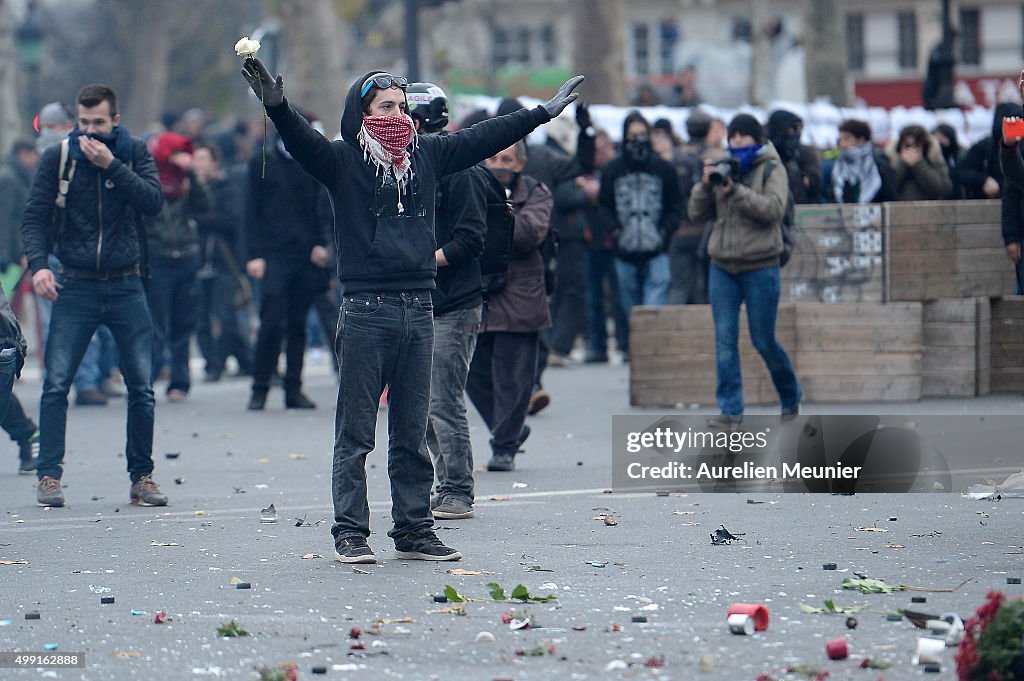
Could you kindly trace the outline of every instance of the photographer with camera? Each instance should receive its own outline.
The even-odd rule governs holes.
[[[741,421],[744,409],[738,339],[740,305],[745,302],[751,340],[766,364],[780,398],[784,421],[798,414],[802,393],[789,357],[775,337],[775,325],[780,293],[779,254],[784,250],[781,227],[789,192],[787,174],[773,145],[766,141],[763,126],[750,114],[739,114],[728,125],[729,156],[719,161],[705,163],[702,182],[694,187],[689,200],[689,214],[692,221],[714,220],[708,243],[708,254],[710,258],[709,291],[715,330],[717,383],[716,395],[722,415],[709,420],[709,426],[728,427]]]

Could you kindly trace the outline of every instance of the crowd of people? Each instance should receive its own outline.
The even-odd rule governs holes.
[[[331,339],[338,381],[333,482],[335,557],[344,562],[372,562],[364,459],[373,448],[378,406],[389,406],[389,469],[394,507],[392,536],[400,557],[455,561],[461,556],[432,533],[433,518],[473,518],[473,461],[465,395],[479,412],[491,434],[488,471],[511,471],[531,432],[526,420],[553,402],[542,381],[547,366],[581,363],[628,361],[630,311],[637,305],[710,304],[715,325],[718,415],[709,424],[732,428],[744,412],[738,350],[739,308],[745,302],[752,339],[775,383],[784,420],[798,414],[803,393],[788,356],[774,335],[786,222],[792,204],[1004,198],[1004,231],[1011,260],[1020,264],[1021,199],[1002,189],[1002,119],[1021,115],[1018,104],[997,107],[991,136],[962,154],[952,129],[908,126],[886,144],[876,144],[867,121],[843,120],[837,149],[824,151],[802,144],[802,120],[791,111],[773,111],[764,123],[746,113],[724,122],[695,106],[681,131],[634,111],[625,117],[619,146],[606,130],[595,129],[585,106],[577,105],[575,124],[557,116],[576,98],[574,78],[546,105],[529,110],[513,99],[502,101],[495,116],[481,110],[452,126],[442,88],[374,71],[352,83],[338,134],[333,141],[316,116],[286,101],[283,81],[250,56],[242,71],[274,125],[263,149],[238,128],[216,133],[197,109],[146,139],[133,137],[120,122],[116,92],[100,84],[79,91],[73,112],[56,102],[39,112],[36,142],[16,142],[0,175],[0,273],[6,282],[29,278],[42,323],[44,378],[38,428],[12,394],[1,425],[18,445],[21,472],[37,474],[37,503],[61,507],[68,393],[74,384],[78,406],[101,405],[126,388],[128,419],[126,454],[133,504],[160,506],[169,503],[153,479],[154,383],[170,403],[187,401],[191,392],[190,352],[193,336],[205,360],[204,381],[220,381],[233,361],[236,376],[251,376],[248,410],[264,410],[271,386],[282,385],[286,409],[316,409],[301,387],[310,319]],[[24,345],[13,313],[0,306],[0,394],[24,363]],[[526,135],[547,124],[547,143],[527,145]]]

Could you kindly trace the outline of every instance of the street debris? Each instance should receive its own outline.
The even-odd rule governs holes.
[[[837,570],[837,564],[835,563],[827,563],[823,564],[822,569],[828,571],[832,571]]]
[[[1003,498],[1024,498],[1024,470],[1011,475],[1000,484],[989,480],[987,485],[978,484],[970,486],[967,493],[968,498],[974,500],[999,500]]]
[[[648,623],[648,618],[644,615],[633,615],[631,618],[631,622],[636,623]]]
[[[294,518],[294,527],[317,527],[326,522],[327,518],[323,518],[315,522],[311,523],[306,520],[307,516],[303,516],[302,518]]]
[[[457,603],[452,605],[427,611],[427,614],[449,614],[459,616],[464,616],[467,614],[466,609],[466,603]]]
[[[890,663],[882,660],[878,660],[871,658],[863,658],[859,666],[862,669],[883,670],[888,669],[893,665]]]
[[[162,611],[158,611],[154,618],[154,624],[164,624],[169,622],[174,620],[168,616],[166,612]]]
[[[156,547],[178,547],[183,546],[179,543],[173,542],[163,542],[151,541],[151,546]]]
[[[247,582],[240,582],[234,585],[237,590],[247,590],[251,589],[251,583]]]
[[[514,489],[522,489],[527,488],[529,487],[528,483],[520,482],[513,482],[513,485],[512,485]]]
[[[831,640],[826,643],[826,652],[830,660],[839,660],[846,659],[849,655],[847,642],[845,638],[837,638]]]
[[[471,570],[467,570],[460,568],[456,569],[451,569],[447,570],[448,574],[459,576],[471,576],[488,574],[494,574],[486,571]]]
[[[111,657],[119,659],[137,659],[141,657],[141,653],[137,651],[116,651],[111,653]]]
[[[145,612],[146,611],[133,609],[129,611],[132,616],[140,616],[148,614]]]
[[[903,585],[891,585],[880,579],[858,578],[844,578],[842,585],[842,589],[853,590],[858,590],[865,594],[876,593],[891,593],[897,591],[903,591],[908,588]]]
[[[670,514],[672,515],[689,516],[694,515],[697,513],[694,511],[674,511]]]
[[[878,527],[874,525],[869,526],[854,528],[854,531],[862,532],[866,532],[885,533],[889,531],[888,529]]]
[[[845,623],[847,628],[852,630],[857,628],[858,621],[855,617],[851,616],[846,619]]]
[[[28,565],[29,561],[21,559],[0,559],[0,565],[8,566],[13,565]]]
[[[166,452],[165,454],[165,458],[171,460],[176,459],[180,457],[180,452]]]
[[[109,587],[94,585],[90,585],[89,588],[90,591],[95,594],[100,594],[109,593],[112,591]]]
[[[811,614],[852,614],[867,609],[868,606],[861,605],[846,607],[837,606],[833,600],[829,599],[824,601],[824,607],[822,608],[812,606],[802,603],[799,606],[801,611]]]
[[[112,596],[107,596],[105,597],[101,597],[100,601],[101,605],[112,604],[116,603],[115,602],[115,598]]]
[[[729,615],[727,619],[727,624],[730,632],[736,635],[745,635],[749,636],[753,634],[755,630],[753,617],[745,614],[737,613],[738,614]]]
[[[532,596],[524,585],[518,584],[509,595],[498,583],[492,582],[486,585],[489,591],[490,598],[480,598],[468,597],[461,594],[451,585],[445,585],[444,594],[448,600],[454,603],[469,602],[546,602],[557,600],[557,596],[553,594],[542,596]]]
[[[481,631],[476,634],[474,641],[477,642],[494,642],[496,639],[493,633],[486,631]]]
[[[323,557],[322,555],[314,553],[308,553],[301,556],[301,559],[306,560],[318,559],[322,559]]]
[[[293,663],[283,663],[280,667],[274,668],[263,666],[254,668],[259,675],[259,681],[297,681],[298,677],[297,665]]]
[[[733,615],[740,614],[749,616],[753,619],[755,631],[764,631],[768,629],[770,620],[770,614],[768,608],[761,604],[739,603],[735,603],[730,605],[727,611],[727,619]]]
[[[925,637],[918,637],[915,654],[912,659],[913,664],[918,665],[923,665],[940,664],[942,660],[942,656],[946,646],[945,640]]]
[[[511,500],[511,496],[507,495],[494,495],[488,498],[491,501],[506,501]]]
[[[274,524],[278,522],[277,512],[274,504],[270,504],[269,506],[260,510],[260,522],[263,524]]]
[[[244,637],[249,636],[249,632],[242,628],[236,620],[232,619],[229,623],[217,627],[217,634],[225,638],[240,637]]]
[[[352,570],[353,573],[360,574],[368,575],[372,574],[371,572],[361,568],[355,567],[353,567]]]
[[[308,458],[307,456],[301,453],[292,452],[288,454],[288,458],[295,461],[304,460]]]
[[[727,530],[724,525],[720,525],[710,536],[711,537],[712,545],[728,545],[735,541],[745,541],[741,538],[746,534],[742,533],[734,534]]]
[[[599,520],[603,522],[606,526],[614,526],[618,524],[618,521],[614,515],[610,513],[602,513],[592,518],[595,520]]]

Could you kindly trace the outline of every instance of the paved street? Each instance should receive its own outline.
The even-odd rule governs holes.
[[[172,499],[166,510],[131,507],[123,457],[124,405],[120,399],[105,408],[70,408],[64,509],[45,510],[34,505],[33,478],[15,475],[16,449],[10,443],[0,474],[0,559],[28,562],[0,566],[0,650],[85,652],[85,669],[0,671],[0,679],[257,679],[256,667],[294,662],[300,677],[372,679],[706,679],[807,678],[785,670],[797,664],[829,670],[831,679],[955,678],[951,649],[943,653],[941,674],[927,674],[911,661],[919,632],[907,620],[887,621],[886,614],[910,605],[912,595],[928,599],[914,609],[969,616],[991,588],[1024,597],[1024,588],[1006,581],[1024,575],[1024,500],[970,501],[955,493],[874,495],[610,493],[612,414],[658,414],[629,408],[626,366],[574,366],[548,370],[553,406],[529,421],[533,431],[514,473],[477,473],[477,518],[439,523],[439,536],[466,556],[460,563],[426,563],[393,559],[386,466],[386,411],[382,411],[369,472],[373,548],[384,563],[357,570],[332,561],[330,472],[335,384],[324,361],[309,370],[308,393],[320,406],[314,413],[284,412],[282,392],[271,392],[267,412],[247,413],[248,383],[228,380],[214,385],[197,384],[187,404],[168,404],[158,395],[155,477]],[[1020,396],[997,396],[972,400],[935,400],[899,405],[808,405],[809,413],[1024,414]],[[469,602],[459,615],[432,597],[450,585],[468,598],[488,598],[488,582],[558,598],[544,603]],[[771,610],[770,627],[749,637],[729,633],[725,611],[734,602],[763,603]],[[936,590],[866,595],[839,587],[856,572],[897,584]],[[846,616],[804,613],[800,604],[820,607],[830,598],[840,607],[864,606],[854,630],[846,628]],[[826,659],[825,641],[846,636],[851,658],[834,662]],[[39,383],[30,381],[16,387],[30,414],[37,414]],[[487,458],[487,434],[472,411],[473,439],[479,463]],[[708,535],[723,524],[743,541],[714,547]],[[216,628],[235,619],[248,637],[222,638]],[[502,613],[531,617],[532,627],[512,631]],[[890,662],[889,671],[859,670],[863,657]],[[260,509],[274,503],[279,521],[261,525]],[[153,623],[157,611],[167,612],[168,623]],[[237,589],[231,581],[250,582],[251,589]],[[484,574],[452,575],[453,568]],[[1006,455],[1021,462],[1020,449]]]

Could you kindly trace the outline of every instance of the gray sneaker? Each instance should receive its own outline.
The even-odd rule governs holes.
[[[474,511],[472,503],[451,495],[446,495],[441,503],[432,510],[434,517],[440,519],[465,519],[474,517]]]
[[[37,484],[37,502],[39,506],[48,507],[63,507],[65,502],[64,496],[61,490],[60,479],[45,475]]]
[[[143,476],[131,486],[130,495],[130,500],[132,504],[143,506],[166,506],[168,502],[168,497],[160,492],[159,488],[153,479],[149,476]]]
[[[430,506],[431,512],[444,502],[444,495],[439,493],[440,494],[433,495],[430,499]]]

